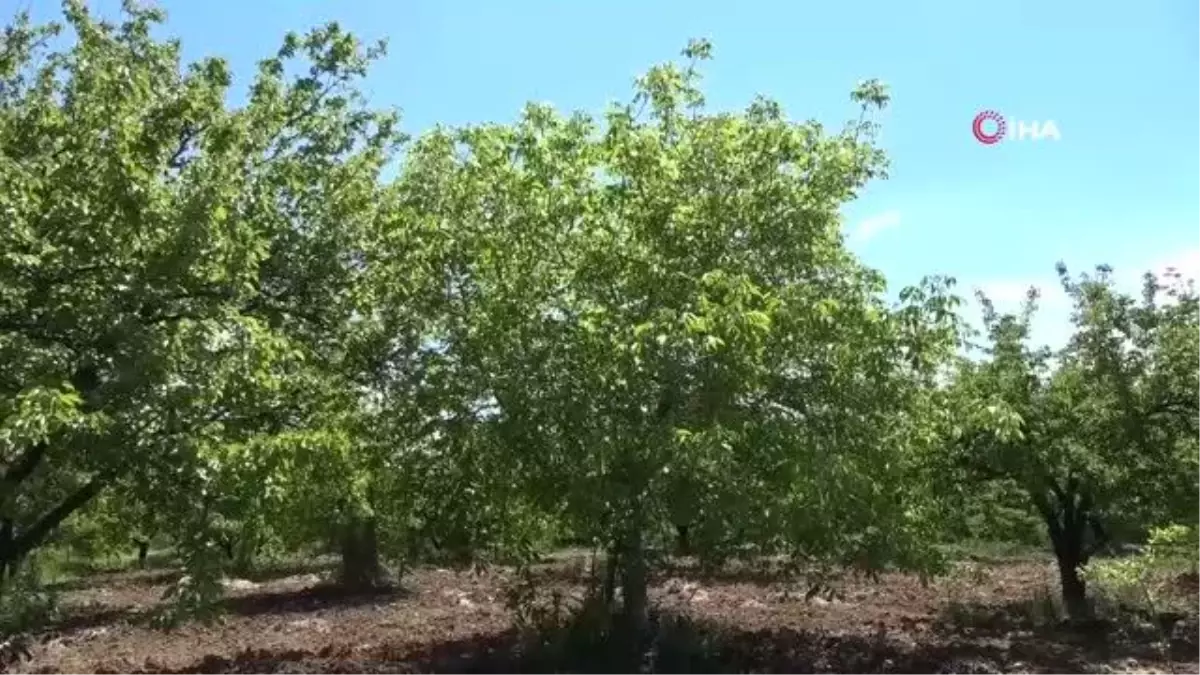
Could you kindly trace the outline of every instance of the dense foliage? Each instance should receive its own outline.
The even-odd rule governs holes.
[[[0,39],[0,595],[24,559],[50,543],[97,551],[168,544],[189,571],[180,599],[211,600],[223,569],[247,569],[271,552],[340,552],[343,583],[371,586],[429,556],[526,562],[564,541],[588,544],[608,556],[607,601],[619,586],[629,628],[647,620],[647,573],[671,543],[713,565],[735,555],[785,554],[804,563],[938,571],[940,542],[965,538],[1041,538],[1030,526],[1040,519],[1062,569],[1063,595],[1074,614],[1086,612],[1082,569],[1108,540],[1169,523],[1196,525],[1200,312],[1191,282],[1148,277],[1141,301],[1120,292],[1106,267],[1078,279],[1059,269],[1074,304],[1075,337],[1059,352],[1028,344],[1035,293],[1019,315],[998,315],[984,297],[985,349],[972,354],[952,279],[932,277],[888,300],[884,277],[857,260],[843,242],[839,209],[886,169],[870,114],[889,103],[885,87],[871,80],[853,91],[858,117],[839,132],[789,120],[776,102],[758,98],[738,114],[706,110],[697,70],[712,46],[696,40],[684,51],[687,63],[655,66],[637,84],[633,99],[596,118],[531,104],[516,123],[433,129],[409,144],[394,112],[370,110],[354,86],[383,46],[366,47],[334,25],[287,37],[277,54],[261,62],[244,106],[228,105],[233,75],[220,58],[182,66],[179,45],[151,37],[161,12],[127,4],[120,26],[97,20],[75,0],[64,3],[70,44],[49,48],[61,28],[17,19]]]
[[[1031,290],[1020,316],[999,316],[983,297],[988,343],[983,361],[964,361],[949,391],[952,405],[959,407],[949,449],[965,480],[1004,480],[1024,494],[1043,521],[1060,567],[1064,598],[1072,615],[1086,614],[1085,589],[1079,570],[1111,540],[1111,530],[1169,522],[1191,522],[1198,508],[1196,470],[1200,439],[1196,408],[1200,392],[1200,306],[1193,283],[1182,283],[1176,274],[1161,280],[1148,275],[1140,302],[1116,289],[1109,268],[1100,266],[1095,276],[1073,279],[1063,265],[1057,267],[1063,288],[1073,301],[1074,334],[1063,350],[1035,349],[1028,345],[1030,319],[1036,307],[1037,293]]]

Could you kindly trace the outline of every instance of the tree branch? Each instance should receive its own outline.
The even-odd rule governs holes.
[[[190,148],[191,144],[207,127],[203,125],[199,126],[194,126],[189,123],[184,126],[180,133],[180,137],[178,145],[176,149],[168,160],[167,165],[170,169],[179,170],[184,167],[183,158],[184,153]]]
[[[19,335],[31,341],[45,346],[65,348],[72,351],[78,351],[82,345],[68,337],[47,331],[36,322],[19,320],[11,317],[0,316],[0,333],[7,333]]]
[[[1053,478],[1046,476],[1045,480],[1047,487],[1055,496],[1059,503],[1059,509],[1064,510],[1070,507],[1073,501],[1071,497],[1064,488],[1059,485]]]
[[[0,484],[4,487],[3,494],[9,494],[14,488],[25,480],[37,467],[48,452],[49,444],[45,442],[40,442],[29,447],[11,463],[0,478]]]
[[[184,294],[178,294],[161,300],[160,307],[153,309],[145,305],[139,312],[143,325],[152,326],[186,319],[199,320],[207,316],[202,308],[186,307],[161,307],[168,304],[207,300],[226,302],[236,299],[236,293],[229,289],[200,289]],[[289,298],[289,294],[268,295],[264,293],[245,302],[238,310],[240,314],[253,316],[266,312],[275,312],[305,321],[318,328],[324,327],[326,323],[317,314],[294,307],[288,307],[283,303]]]
[[[1060,526],[1057,515],[1049,501],[1042,492],[1035,490],[1030,490],[1029,495],[1035,507],[1042,516],[1051,532],[1052,539],[1056,536]]]
[[[9,553],[9,561],[21,559],[40,544],[73,513],[84,506],[100,493],[108,483],[107,478],[102,475],[93,478],[44,515],[31,527],[25,530],[14,541]]]
[[[345,75],[327,83],[314,97],[308,105],[285,120],[279,132],[293,127],[316,114],[322,104],[328,96],[338,86],[345,83],[349,78]],[[287,148],[301,138],[302,134],[296,133],[285,137],[281,135],[275,139],[273,150],[256,163],[259,168],[275,161],[281,157]]]

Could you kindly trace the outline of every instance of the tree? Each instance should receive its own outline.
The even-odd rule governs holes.
[[[225,61],[209,58],[182,68],[178,41],[158,42],[150,34],[163,12],[126,1],[120,25],[94,19],[79,0],[68,0],[63,11],[76,40],[58,52],[46,46],[62,25],[33,26],[22,14],[0,40],[0,357],[0,513],[8,536],[0,542],[0,568],[12,565],[42,543],[64,520],[110,486],[129,486],[170,516],[185,557],[194,568],[213,556],[211,524],[219,507],[216,481],[227,448],[274,438],[295,440],[315,431],[352,384],[353,317],[369,315],[365,265],[381,235],[379,175],[400,140],[394,113],[367,110],[351,85],[381,48],[366,49],[334,23],[301,36],[289,34],[278,54],[261,62],[244,107],[226,105],[232,78]],[[284,74],[293,62],[308,69],[294,79]]]
[[[972,480],[1013,480],[1045,524],[1058,563],[1065,607],[1073,618],[1088,616],[1085,582],[1078,572],[1108,540],[1110,526],[1117,518],[1134,519],[1144,526],[1173,519],[1193,520],[1197,504],[1197,400],[1200,395],[1200,365],[1195,349],[1200,313],[1193,284],[1173,274],[1163,280],[1147,275],[1141,303],[1116,289],[1109,267],[1099,266],[1095,276],[1073,279],[1061,263],[1058,268],[1062,286],[1075,305],[1071,320],[1076,332],[1059,352],[1028,347],[1030,319],[1036,310],[1037,292],[1032,288],[1019,315],[999,315],[981,294],[988,340],[983,361],[964,361],[951,391],[961,422],[952,432],[955,463]]]
[[[1197,297],[1194,279],[1185,279],[1178,270],[1169,270],[1158,278],[1150,275],[1145,276],[1141,305],[1130,310],[1128,333],[1133,337],[1133,368],[1141,376],[1134,396],[1123,393],[1122,401],[1134,401],[1136,406],[1124,429],[1136,447],[1148,456],[1131,467],[1137,480],[1146,485],[1158,482],[1162,491],[1157,497],[1144,501],[1133,514],[1146,524],[1179,523],[1191,526],[1200,507],[1197,479],[1200,467],[1200,356],[1195,347],[1200,341],[1200,301]]]
[[[430,343],[431,361],[455,372],[454,418],[471,429],[487,426],[500,442],[473,446],[493,494],[528,495],[539,508],[608,552],[610,569],[622,588],[624,625],[635,633],[645,627],[650,540],[671,524],[696,524],[701,553],[728,550],[730,542],[749,542],[801,556],[844,559],[876,568],[890,561],[917,566],[932,560],[924,535],[933,530],[919,460],[936,437],[926,420],[935,403],[927,388],[957,341],[949,281],[934,278],[902,293],[900,307],[886,305],[882,277],[858,263],[842,244],[838,207],[883,170],[883,154],[869,143],[874,126],[862,118],[840,134],[826,135],[817,123],[789,123],[776,103],[758,99],[742,115],[705,113],[694,62],[708,58],[710,46],[698,40],[684,52],[693,64],[657,66],[641,79],[633,103],[612,107],[602,124],[581,113],[565,119],[546,106],[529,105],[519,123],[434,131],[415,142],[403,171],[412,208],[457,234],[443,265],[447,322]],[[865,115],[888,100],[880,84],[867,83],[854,94]]]

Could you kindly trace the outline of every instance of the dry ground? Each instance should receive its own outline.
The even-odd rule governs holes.
[[[662,611],[659,643],[648,648],[646,670],[667,672],[1200,672],[1195,615],[1139,628],[1101,624],[1079,629],[1049,619],[1045,599],[1053,595],[1055,572],[1046,562],[1025,561],[973,566],[927,585],[911,575],[888,574],[875,581],[847,578],[835,584],[839,597],[806,599],[787,580],[746,570],[704,576],[685,567],[669,570],[656,579],[653,595]],[[167,633],[146,625],[147,610],[156,605],[172,575],[161,572],[131,572],[93,576],[64,591],[65,619],[37,637],[31,659],[13,667],[20,672],[481,672],[562,670],[609,672],[609,664],[568,649],[535,648],[513,628],[512,613],[505,608],[505,591],[517,577],[505,568],[481,572],[426,568],[411,573],[401,591],[350,597],[323,583],[317,573],[298,574],[256,583],[233,582],[222,622],[210,626],[191,624]],[[539,588],[578,594],[583,562],[577,558],[541,566]],[[1196,605],[1196,587],[1180,589]]]

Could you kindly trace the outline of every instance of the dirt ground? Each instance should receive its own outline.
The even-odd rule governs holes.
[[[1100,622],[1082,629],[1049,619],[1043,610],[1054,589],[1054,571],[1047,563],[1026,561],[965,568],[927,585],[910,575],[888,574],[876,580],[846,578],[834,583],[835,595],[805,599],[803,590],[779,576],[732,570],[715,577],[679,567],[656,577],[652,595],[660,609],[656,619],[661,635],[671,635],[648,648],[644,670],[682,672],[1200,672],[1195,614],[1139,628]],[[258,582],[231,580],[224,618],[215,625],[190,624],[167,633],[147,625],[146,616],[173,577],[164,571],[99,574],[63,591],[64,619],[35,638],[30,659],[12,667],[15,672],[331,672],[528,672],[558,670],[609,672],[607,665],[574,654],[569,664],[538,654],[539,644],[515,629],[504,599],[517,578],[511,570],[463,571],[430,568],[413,571],[399,591],[351,597],[324,583],[320,574],[302,573]],[[583,560],[575,559],[540,567],[538,587],[578,595]],[[1196,588],[1184,588],[1195,607]]]

